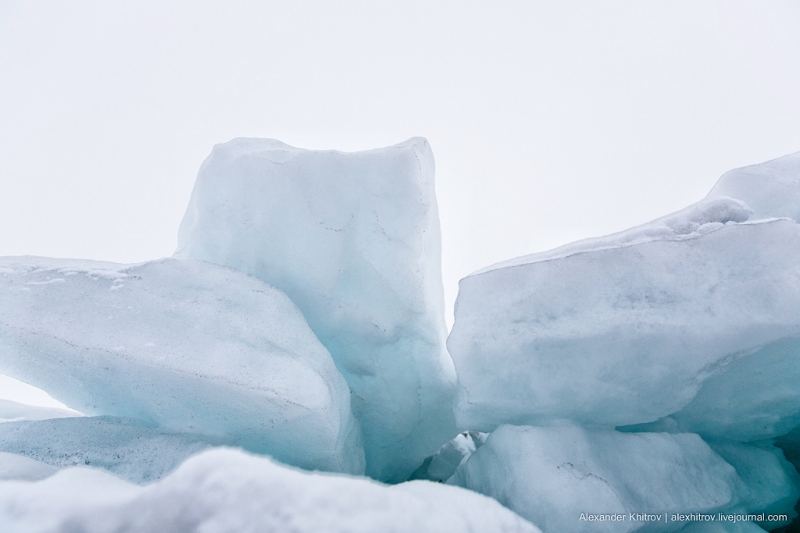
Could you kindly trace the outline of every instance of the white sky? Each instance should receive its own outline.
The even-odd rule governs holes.
[[[0,0],[0,255],[28,254],[135,262],[171,255],[197,170],[213,145],[240,136],[273,137],[298,147],[358,150],[394,144],[417,134],[429,138],[437,161],[437,188],[443,236],[443,266],[447,305],[451,315],[459,278],[491,263],[635,225],[678,209],[704,196],[722,172],[800,150],[800,2],[763,1],[467,2],[406,1],[164,2],[21,2]]]

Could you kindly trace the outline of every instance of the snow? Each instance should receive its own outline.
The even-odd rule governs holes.
[[[205,452],[188,460],[169,476],[146,487],[131,485],[108,474],[88,468],[69,468],[38,482],[0,482],[0,530],[22,533],[39,533],[59,531],[80,531],[85,533],[189,531],[208,533],[287,532],[371,533],[375,531],[434,532],[468,532],[483,531],[517,533],[537,533],[537,528],[491,499],[456,487],[423,481],[417,481],[389,487],[367,479],[338,475],[304,472],[278,464],[265,457],[256,457],[234,450],[221,448]]]
[[[14,480],[37,481],[53,475],[58,469],[54,467],[20,455],[4,452],[0,452],[0,481]]]
[[[645,520],[630,519],[630,513],[660,515],[658,531],[678,531],[684,523],[667,521],[666,514],[713,513],[734,509],[745,512],[765,503],[762,494],[758,502],[746,499],[757,486],[751,486],[737,475],[736,471],[695,434],[623,433],[611,430],[589,430],[569,423],[546,427],[501,426],[489,435],[487,441],[460,466],[448,483],[471,489],[492,497],[537,525],[545,532],[622,532],[633,531],[648,525]],[[620,514],[627,518],[617,521],[600,521],[580,520],[582,514]],[[740,455],[746,455],[748,450],[738,449]]]
[[[194,260],[167,259],[129,266],[86,261],[27,258],[0,258],[0,372],[45,390],[56,399],[85,414],[130,417],[155,427],[230,439],[232,443],[301,467],[353,473],[363,473],[364,463],[359,430],[350,410],[349,389],[326,350],[318,341],[295,305],[280,291],[252,277],[221,266]]]
[[[608,427],[653,422],[686,408],[711,377],[722,380],[711,401],[717,401],[721,411],[707,416],[725,427],[747,426],[740,431],[749,438],[775,436],[776,428],[787,429],[800,413],[800,388],[783,386],[778,399],[775,392],[758,387],[741,387],[738,378],[723,378],[722,373],[736,371],[734,364],[760,368],[765,375],[798,374],[800,362],[774,356],[776,348],[787,352],[800,349],[800,225],[789,219],[772,219],[756,222],[707,222],[677,240],[671,236],[624,243],[608,238],[600,245],[585,246],[578,252],[532,256],[511,266],[500,266],[462,279],[455,312],[456,321],[447,343],[458,372],[460,387],[457,415],[460,427],[489,432],[501,423],[536,424],[559,418]],[[763,428],[763,418],[780,414],[781,419]],[[739,395],[737,400],[725,405],[725,399]]]
[[[368,475],[385,481],[405,480],[423,460],[457,433],[451,409],[456,375],[446,349],[439,222],[434,187],[434,160],[426,139],[413,138],[396,146],[356,153],[303,150],[270,139],[238,139],[216,146],[202,165],[179,234],[177,257],[200,259],[236,268],[283,290],[301,310],[318,338],[329,350],[352,391],[352,408],[363,429]]]

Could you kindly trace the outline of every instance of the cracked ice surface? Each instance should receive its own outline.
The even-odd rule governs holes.
[[[302,150],[270,139],[238,139],[216,146],[201,167],[180,232],[176,256],[206,260],[236,268],[281,289],[298,305],[321,342],[327,347],[352,390],[352,406],[364,434],[368,474],[382,480],[399,481],[407,478],[421,462],[457,433],[452,413],[455,373],[445,345],[440,232],[434,185],[434,159],[426,139],[414,138],[393,147],[354,153]]]
[[[456,307],[456,321],[447,343],[458,371],[460,387],[457,414],[460,426],[488,432],[501,423],[535,424],[560,418],[609,427],[650,422],[679,411],[698,398],[705,381],[716,390],[708,402],[716,402],[714,411],[699,409],[704,422],[680,427],[684,432],[712,428],[717,438],[733,427],[747,439],[771,437],[789,430],[800,413],[800,391],[795,387],[739,387],[740,368],[759,368],[780,382],[795,383],[800,374],[800,365],[776,354],[798,351],[800,340],[800,225],[789,219],[743,221],[751,211],[738,200],[714,198],[703,201],[683,211],[633,230],[497,265],[462,279]],[[725,400],[739,394],[740,401]],[[724,371],[739,373],[725,378]]]
[[[280,291],[235,270],[199,261],[168,259],[133,265],[24,257],[0,259],[0,372],[43,389],[64,403],[88,415],[108,415],[133,418],[151,426],[224,438],[235,444],[298,466],[361,474],[364,466],[359,430],[350,410],[349,389],[324,347],[318,342],[296,306]],[[89,421],[74,419],[64,425],[88,425]]]

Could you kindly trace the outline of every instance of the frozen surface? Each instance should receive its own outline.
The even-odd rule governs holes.
[[[754,210],[754,218],[788,217],[800,223],[800,152],[763,163],[733,170],[724,174],[709,193],[708,198],[725,197],[733,197],[743,201]]]
[[[389,487],[363,478],[304,472],[279,465],[263,457],[256,457],[228,449],[215,449],[190,459],[169,476],[147,487],[133,486],[105,473],[86,468],[67,469],[39,482],[0,482],[0,530],[21,533],[63,533],[77,531],[84,533],[195,531],[206,533],[292,532],[297,533],[369,533],[381,531],[417,533],[463,532],[536,533],[538,529],[493,500],[456,487],[422,481],[411,482]]]
[[[0,372],[40,388],[71,407],[89,415],[110,415],[137,419],[151,426],[224,438],[253,451],[268,453],[287,463],[309,468],[358,473],[364,468],[359,431],[350,410],[349,389],[324,347],[318,341],[297,308],[283,293],[257,279],[225,267],[192,260],[167,259],[130,266],[85,261],[32,258],[4,258],[0,260]]]
[[[659,531],[677,531],[685,524],[666,521],[665,514],[713,512],[727,508],[738,501],[736,490],[741,482],[734,469],[709,448],[696,434],[621,433],[611,430],[587,430],[571,424],[548,427],[528,427],[502,426],[493,432],[488,439],[456,472],[448,483],[468,488],[492,497],[537,525],[546,533],[573,532],[628,532],[649,524],[645,521],[629,520],[629,513],[660,514]],[[597,521],[581,520],[581,514],[623,514],[627,519],[620,521]]]
[[[456,322],[447,343],[458,371],[460,385],[458,415],[459,426],[488,432],[501,423],[539,424],[556,418],[610,427],[651,422],[685,409],[686,430],[749,440],[774,436],[796,425],[800,411],[800,360],[793,356],[800,347],[800,225],[786,218],[743,223],[750,210],[738,201],[719,198],[706,200],[683,211],[633,230],[497,265],[461,280],[455,314]],[[745,374],[756,368],[761,372],[745,383]]]
[[[434,160],[426,139],[414,138],[397,146],[355,153],[303,150],[269,139],[237,139],[216,146],[201,167],[180,231],[176,256],[206,260],[238,269],[281,289],[295,302],[322,343],[327,347],[352,390],[352,406],[364,432],[368,474],[381,480],[400,481],[456,433],[452,410],[455,376],[445,343],[439,219],[434,188]]]
[[[55,467],[90,466],[106,470],[133,483],[146,483],[160,478],[173,470],[188,457],[215,445],[228,444],[229,440],[201,435],[174,432],[162,429],[148,427],[136,420],[110,417],[83,417],[75,418],[25,422],[15,422],[0,424],[0,452],[11,452]]]

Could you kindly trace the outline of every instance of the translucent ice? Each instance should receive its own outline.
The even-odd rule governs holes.
[[[238,139],[216,146],[201,167],[180,232],[176,256],[206,260],[236,268],[281,289],[298,305],[321,342],[327,347],[352,390],[353,410],[364,431],[368,475],[393,482],[405,479],[420,463],[456,433],[452,410],[455,376],[446,348],[440,257],[440,232],[434,186],[434,160],[426,139],[414,138],[397,146],[357,153],[302,150],[268,139]]]
[[[794,509],[800,495],[800,478],[795,469],[784,457],[782,452],[771,445],[763,442],[756,445],[751,445],[728,441],[714,441],[709,444],[713,450],[736,469],[741,482],[737,488],[738,501],[734,510],[753,514],[784,514],[788,516],[788,520],[784,522],[772,521],[769,525],[770,529],[785,525],[798,515]]]
[[[461,427],[487,431],[501,423],[532,424],[559,418],[608,427],[649,422],[688,408],[686,421],[697,411],[705,419],[683,429],[724,435],[734,432],[744,440],[768,437],[790,429],[800,415],[800,389],[794,385],[800,374],[800,360],[789,355],[800,350],[800,225],[786,218],[745,223],[750,210],[738,200],[715,197],[636,229],[495,265],[461,280],[455,314],[456,318],[448,345],[458,372],[460,385],[458,415]],[[744,372],[758,368],[761,376],[746,384]],[[693,411],[692,399],[703,402]],[[703,397],[703,387],[715,392]]]
[[[300,312],[283,293],[257,279],[228,268],[199,261],[169,259],[129,266],[83,261],[30,258],[4,258],[0,260],[0,372],[40,388],[67,405],[89,415],[109,415],[134,418],[152,426],[231,439],[237,445],[301,467],[359,473],[364,467],[359,431],[350,410],[349,389],[324,347],[318,342]]]
[[[460,466],[448,483],[471,489],[492,497],[537,525],[546,533],[573,532],[625,532],[650,527],[646,530],[677,531],[685,524],[669,521],[666,515],[717,512],[737,502],[736,489],[740,481],[734,469],[709,448],[697,435],[654,433],[627,434],[609,430],[587,430],[571,424],[547,427],[501,426],[490,435],[487,441]]]
[[[754,210],[754,218],[788,217],[800,223],[800,152],[763,163],[729,171],[721,177],[708,196],[712,198],[723,196],[736,198],[743,201]]]
[[[54,467],[89,466],[106,470],[133,483],[146,483],[160,478],[173,470],[188,457],[215,445],[229,444],[232,439],[217,438],[149,427],[136,420],[111,417],[79,417],[37,421],[0,423],[0,452],[8,452],[20,455]]]
[[[255,457],[230,449],[215,449],[190,459],[169,476],[146,487],[131,485],[102,472],[86,468],[65,469],[39,482],[0,481],[0,530],[24,533],[39,533],[68,530],[89,533],[191,531],[215,533],[272,532],[317,533],[370,533],[379,531],[433,533],[454,532],[538,533],[537,528],[491,499],[456,487],[423,481],[411,482],[389,487],[363,478],[304,472],[276,464],[264,457]]]

